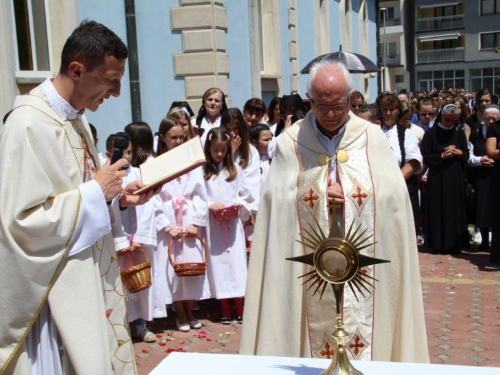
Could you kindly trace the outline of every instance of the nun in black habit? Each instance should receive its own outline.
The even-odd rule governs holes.
[[[424,164],[429,167],[426,192],[427,201],[426,218],[426,242],[429,249],[437,250],[455,254],[460,253],[461,249],[469,246],[464,196],[465,184],[465,166],[470,156],[464,131],[457,126],[459,111],[458,107],[453,104],[448,104],[441,107],[433,127],[426,132],[423,139],[421,148]]]

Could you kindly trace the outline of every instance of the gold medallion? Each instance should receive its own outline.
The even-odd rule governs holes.
[[[325,154],[319,154],[317,160],[320,165],[327,165],[332,159],[329,155]]]
[[[349,157],[348,153],[346,151],[342,150],[341,150],[337,152],[337,161],[341,163],[344,163],[348,161]]]

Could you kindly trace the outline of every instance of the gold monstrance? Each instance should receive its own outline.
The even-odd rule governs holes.
[[[332,284],[336,302],[336,328],[332,335],[337,345],[331,364],[327,370],[323,371],[320,375],[364,375],[352,366],[347,355],[343,342],[349,335],[343,327],[343,301],[344,287],[347,282],[357,300],[356,290],[364,297],[363,288],[367,293],[371,292],[366,286],[373,287],[370,280],[379,281],[361,272],[361,268],[390,261],[359,254],[359,251],[370,246],[375,243],[366,243],[373,235],[362,238],[367,230],[358,234],[361,225],[352,233],[353,222],[344,238],[341,233],[338,225],[335,206],[331,205],[332,212],[330,232],[327,238],[315,218],[317,230],[310,224],[310,232],[304,229],[307,236],[300,234],[302,241],[296,240],[315,251],[306,255],[285,259],[308,264],[314,269],[299,278],[306,278],[304,284],[311,282],[309,289],[317,285],[314,295],[320,290],[320,300],[328,283]]]

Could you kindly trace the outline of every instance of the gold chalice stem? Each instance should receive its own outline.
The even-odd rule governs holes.
[[[348,332],[343,327],[343,316],[342,318],[343,305],[344,283],[339,284],[332,284],[333,289],[336,301],[336,312],[337,316],[336,321],[336,330],[332,333],[332,337],[336,340],[337,344],[331,365],[326,370],[321,373],[321,375],[364,375],[352,366],[349,360],[346,349],[343,344],[345,339],[349,336]]]

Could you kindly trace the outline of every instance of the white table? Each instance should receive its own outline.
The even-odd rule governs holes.
[[[192,375],[198,374],[211,375],[318,375],[330,365],[331,361],[323,359],[279,357],[250,356],[223,354],[180,353],[174,352],[162,361],[149,375],[157,375],[181,374]],[[384,362],[352,361],[354,367],[367,375],[471,375],[500,375],[500,368],[426,364],[396,363]]]

